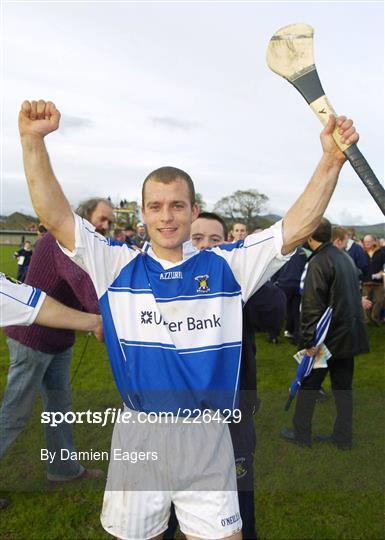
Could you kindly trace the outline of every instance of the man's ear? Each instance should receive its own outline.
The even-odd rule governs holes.
[[[193,203],[195,204],[192,207],[192,222],[196,220],[198,217],[200,212],[200,208],[198,204],[197,203]]]

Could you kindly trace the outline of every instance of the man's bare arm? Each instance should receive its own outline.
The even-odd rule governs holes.
[[[40,325],[52,328],[58,328],[71,330],[88,331],[93,332],[99,341],[103,341],[102,320],[100,315],[83,312],[66,306],[60,303],[51,297],[47,296],[44,301],[34,322]]]
[[[33,206],[42,223],[57,239],[65,247],[73,251],[75,245],[74,220],[70,206],[54,174],[45,145],[44,137],[58,128],[60,120],[60,113],[52,102],[38,101],[24,101],[19,114],[19,129],[23,153],[24,167]]]
[[[285,215],[283,225],[283,242],[282,253],[287,254],[305,241],[318,226],[336,186],[339,174],[346,159],[333,140],[332,135],[336,122],[341,136],[341,140],[347,144],[356,143],[359,138],[352,121],[342,116],[337,118],[330,117],[327,125],[321,134],[321,141],[323,149],[323,155],[309,183],[302,194]]]

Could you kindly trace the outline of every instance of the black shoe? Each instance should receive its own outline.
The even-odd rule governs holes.
[[[306,447],[310,448],[312,444],[308,444],[304,442],[298,440],[295,435],[294,431],[288,428],[284,428],[281,432],[280,435],[285,441],[290,442],[297,445],[301,447]]]
[[[0,499],[0,511],[5,509],[9,506],[10,502],[6,499]]]
[[[314,441],[320,443],[328,443],[332,444],[338,448],[340,450],[344,451],[348,451],[352,449],[352,444],[350,443],[342,443],[335,440],[332,435],[317,435],[314,437]]]
[[[314,441],[320,443],[332,443],[334,444],[335,442],[332,436],[333,435],[323,435],[319,434],[315,436],[314,437]]]
[[[342,443],[337,442],[333,443],[339,450],[344,451],[351,451],[352,449],[352,443]]]

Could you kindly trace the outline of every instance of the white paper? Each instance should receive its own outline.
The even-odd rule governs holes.
[[[322,368],[327,368],[327,363],[328,359],[332,356],[325,344],[322,344],[316,356],[315,363],[314,361],[313,369]],[[305,349],[297,352],[293,357],[299,365],[303,358],[306,353]]]

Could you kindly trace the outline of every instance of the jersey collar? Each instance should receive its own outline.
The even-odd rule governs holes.
[[[193,246],[191,240],[187,240],[189,241],[184,242],[182,248],[182,260],[177,262],[171,262],[167,260],[159,258],[154,252],[151,246],[151,242],[146,242],[143,246],[142,251],[146,253],[162,265],[164,269],[168,269],[179,265],[183,262],[187,260],[199,252],[197,248]]]

